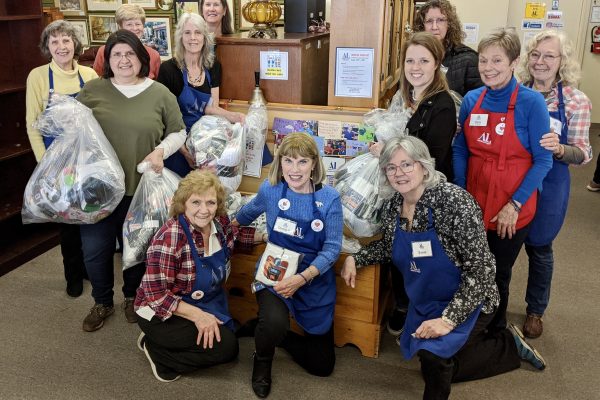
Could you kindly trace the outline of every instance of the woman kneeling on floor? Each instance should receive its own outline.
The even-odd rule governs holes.
[[[138,340],[138,347],[145,352],[155,377],[161,382],[170,382],[179,378],[180,374],[231,361],[237,357],[239,349],[233,330],[233,321],[229,313],[226,294],[222,287],[230,272],[230,253],[233,247],[234,237],[225,209],[225,195],[223,187],[215,175],[207,171],[193,171],[182,180],[173,198],[169,219],[156,234],[147,252],[146,271],[135,300],[135,309],[139,316],[138,323],[142,331]]]

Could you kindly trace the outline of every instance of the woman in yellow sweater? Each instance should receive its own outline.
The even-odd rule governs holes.
[[[51,141],[47,138],[43,138],[39,131],[33,127],[33,123],[49,104],[53,93],[71,95],[76,95],[87,81],[94,79],[98,77],[95,71],[88,67],[78,65],[76,59],[83,51],[83,47],[74,26],[67,21],[57,20],[48,25],[41,34],[40,47],[43,55],[50,59],[50,63],[36,68],[31,71],[27,79],[26,102],[26,114],[27,132],[36,160],[40,161]],[[83,279],[85,272],[82,253],[79,226],[62,224],[60,233],[65,277],[67,282],[67,294],[72,297],[79,297],[83,290]]]

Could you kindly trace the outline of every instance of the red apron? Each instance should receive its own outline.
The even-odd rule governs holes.
[[[465,138],[470,154],[468,162],[467,179],[467,189],[474,197],[483,211],[483,220],[486,229],[496,230],[496,223],[489,222],[509,201],[518,188],[528,171],[532,165],[532,156],[522,145],[516,133],[514,122],[514,109],[519,88],[518,84],[511,96],[507,113],[488,112],[482,109],[481,105],[488,88],[483,90],[476,104],[464,124]],[[516,224],[516,230],[525,226],[534,218],[536,206],[537,192],[536,190],[523,205]],[[476,120],[483,114],[487,115],[487,123],[477,123]],[[485,126],[471,126],[472,120],[475,124]]]

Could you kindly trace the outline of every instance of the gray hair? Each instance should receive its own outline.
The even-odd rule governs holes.
[[[52,58],[48,46],[50,36],[55,36],[62,34],[69,36],[72,40],[74,44],[74,58],[78,58],[83,52],[83,47],[81,38],[79,37],[79,33],[75,26],[66,20],[56,20],[46,26],[41,35],[39,47],[44,57],[50,59]]]
[[[406,135],[395,137],[388,141],[385,145],[379,158],[379,165],[381,173],[384,174],[384,168],[390,161],[396,151],[400,149],[404,150],[410,158],[419,163],[425,171],[423,183],[426,189],[435,186],[441,181],[446,181],[445,176],[440,172],[435,170],[435,161],[430,154],[426,144],[417,137]],[[384,176],[384,180],[380,180],[380,182],[386,182],[386,186],[390,184],[386,176]]]
[[[174,57],[179,67],[182,69],[185,63],[184,60],[185,49],[182,40],[184,27],[186,23],[190,22],[198,29],[204,37],[204,42],[199,62],[199,64],[208,69],[213,66],[215,56],[213,51],[214,41],[213,34],[209,31],[206,23],[200,15],[193,13],[184,13],[180,18],[177,25],[175,33],[175,38]]]

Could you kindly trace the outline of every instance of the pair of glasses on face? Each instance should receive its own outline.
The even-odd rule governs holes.
[[[128,51],[124,53],[119,52],[113,53],[110,55],[111,59],[115,60],[119,60],[123,58],[124,57],[128,60],[136,59],[137,57],[136,53],[132,51]]]
[[[434,22],[437,25],[439,25],[447,23],[447,18],[429,18],[431,19],[426,19],[424,22],[425,25],[429,26],[433,26]]]
[[[529,59],[532,61],[537,61],[541,59],[544,62],[553,62],[562,57],[559,55],[546,54],[542,54],[536,51],[534,51],[529,54]]]
[[[403,162],[399,165],[391,164],[391,163],[386,165],[383,169],[384,173],[388,176],[393,176],[397,174],[397,173],[399,169],[402,173],[407,174],[413,172],[415,167],[416,162],[410,162],[404,161],[406,162]]]

